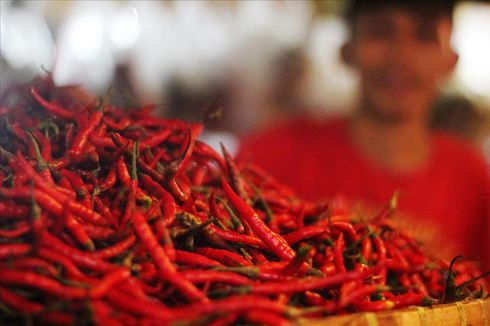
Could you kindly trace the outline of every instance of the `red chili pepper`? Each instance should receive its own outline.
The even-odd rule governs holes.
[[[284,317],[274,312],[265,311],[261,310],[253,310],[249,312],[245,315],[246,320],[254,324],[262,325],[266,325],[285,326],[291,325],[290,321]]]
[[[46,248],[40,248],[38,251],[39,256],[62,266],[65,271],[71,276],[77,279],[84,279],[85,277],[75,264],[69,259],[64,254],[56,252]]]
[[[236,243],[240,243],[257,247],[262,249],[267,248],[264,244],[261,239],[251,236],[234,232],[229,230],[224,230],[220,228],[213,225],[209,225],[208,228],[219,236],[225,240]]]
[[[195,145],[195,150],[196,154],[202,157],[207,158],[214,160],[218,164],[222,171],[226,171],[226,164],[223,158],[211,147],[205,143],[201,142],[203,141],[196,140]]]
[[[11,218],[20,219],[29,216],[30,211],[27,207],[18,205],[13,202],[10,202],[0,201],[0,219],[4,219]],[[4,196],[2,191],[2,197]]]
[[[277,293],[283,293],[290,294],[299,292],[310,291],[327,288],[346,282],[357,280],[362,280],[369,276],[378,272],[384,265],[379,264],[364,272],[352,271],[341,274],[336,274],[332,276],[321,278],[313,278],[309,277],[302,279],[295,279],[285,283],[258,283],[250,286],[250,292],[254,294],[263,295],[267,295]]]
[[[193,283],[198,284],[206,282],[212,282],[228,284],[237,285],[241,285],[250,284],[252,281],[245,277],[235,273],[230,272],[207,270],[185,270],[180,272],[184,277]]]
[[[171,194],[166,191],[162,186],[147,175],[142,176],[142,182],[145,187],[152,193],[160,197],[161,208],[164,214],[163,218],[166,226],[172,224],[175,218],[176,210],[176,204],[174,199]]]
[[[104,122],[112,129],[119,131],[121,131],[127,128],[131,124],[131,120],[127,117],[125,116],[123,117],[117,122],[112,118],[108,116],[104,116],[103,119]]]
[[[11,229],[0,229],[0,237],[9,238],[16,238],[21,236],[29,232],[31,228],[29,224],[25,221],[21,221],[16,223],[15,228]]]
[[[95,208],[104,218],[108,220],[111,225],[118,225],[118,222],[116,218],[112,213],[109,207],[105,205],[103,201],[99,198],[101,197],[96,196],[94,199]],[[97,225],[92,227],[97,228]],[[114,232],[114,230],[111,231]],[[102,228],[104,227],[99,227]]]
[[[153,157],[148,163],[148,166],[152,168],[155,168],[163,158],[167,162],[171,160],[171,158],[163,148],[158,148],[156,149],[156,153]]]
[[[198,300],[202,302],[208,302],[209,300],[190,282],[178,274],[177,270],[168,257],[163,249],[158,243],[150,227],[142,214],[136,210],[132,215],[133,227],[140,240],[146,248],[152,257],[158,269],[160,278],[164,280],[168,281],[178,288],[189,300],[193,301]]]
[[[121,184],[127,187],[129,187],[131,183],[131,177],[127,168],[123,157],[122,156],[116,161],[117,171],[118,177]]]
[[[426,296],[430,295],[429,294],[429,292],[427,288],[421,278],[419,274],[412,274],[410,277],[412,281],[415,286],[415,290],[416,292]]]
[[[58,104],[54,102],[47,102],[39,93],[37,89],[33,86],[32,88],[31,86],[31,93],[35,100],[43,107],[50,112],[62,118],[69,119],[74,119],[76,114],[77,113],[69,111],[63,108]]]
[[[172,318],[172,314],[168,308],[163,304],[148,300],[136,300],[133,296],[129,295],[117,290],[113,290],[108,292],[108,299],[110,303],[116,307],[119,307],[121,310],[145,316],[150,316],[154,318],[158,318],[162,324],[168,324],[170,319]]]
[[[36,317],[38,318],[36,318],[44,323],[49,324],[71,325],[74,323],[75,317],[71,314],[61,312],[57,311],[41,311]]]
[[[90,289],[89,294],[90,299],[98,299],[104,296],[110,289],[112,287],[123,281],[131,276],[130,270],[126,268],[120,268],[109,272],[105,275],[103,279]]]
[[[114,269],[115,265],[99,259],[94,258],[87,253],[82,252],[76,248],[67,245],[57,238],[46,231],[43,234],[41,241],[44,247],[47,247],[60,253],[68,255],[73,262],[81,267],[100,272],[105,272]]]
[[[334,262],[337,273],[345,273],[346,269],[344,263],[343,253],[345,248],[345,243],[343,235],[343,233],[340,233],[338,238],[335,243],[334,248]]]
[[[420,305],[429,306],[437,302],[437,301],[423,294],[407,293],[409,294],[404,294],[395,296],[391,299],[390,299],[394,304],[394,308],[399,308],[412,305]]]
[[[163,218],[159,218],[153,225],[155,230],[158,237],[163,243],[163,247],[165,251],[169,257],[169,259],[173,262],[175,261],[176,255],[175,248],[170,233],[165,224],[165,222]]]
[[[171,134],[171,129],[164,129],[160,131],[151,135],[151,136],[144,139],[140,141],[140,148],[142,149],[155,147],[159,145],[167,139]]]
[[[387,253],[386,248],[383,241],[380,236],[376,235],[373,237],[373,241],[378,257],[377,261],[381,263],[385,263],[386,261],[386,257]],[[384,267],[380,272],[379,277],[380,275],[379,284],[385,284],[386,280],[386,270]]]
[[[90,257],[97,259],[104,260],[117,256],[121,254],[125,251],[129,249],[135,242],[136,241],[136,237],[134,235],[130,235],[125,239],[117,243],[100,250],[94,251],[90,253],[89,252]]]
[[[33,302],[22,296],[12,291],[5,287],[0,286],[0,301],[10,307],[16,310],[25,314],[31,315],[40,312],[44,308],[40,303]]]
[[[17,155],[17,157],[19,164],[29,176],[33,177],[34,184],[42,190],[48,195],[55,197],[64,202],[64,203],[69,209],[72,212],[94,224],[103,226],[108,225],[108,221],[91,209],[84,206],[76,201],[72,199],[67,197],[56,190],[39,177],[32,168],[27,162],[21,155]]]
[[[191,252],[179,250],[176,250],[175,262],[187,266],[201,267],[206,268],[220,266],[224,266],[218,260],[211,259],[206,256],[199,254]]]
[[[218,261],[226,265],[241,266],[248,266],[252,264],[240,255],[230,251],[226,250],[207,247],[201,247],[196,249],[196,252],[210,258]]]
[[[41,271],[47,274],[52,277],[56,277],[59,274],[55,267],[50,264],[44,260],[38,258],[32,257],[22,257],[14,260],[8,261],[3,268],[7,268],[25,270],[32,270]]]
[[[209,208],[211,213],[219,222],[227,227],[231,227],[232,223],[230,219],[230,216],[228,216],[221,211],[216,202],[216,196],[214,191],[213,191],[210,196],[209,201]]]
[[[99,187],[100,191],[103,192],[107,191],[108,190],[114,186],[116,182],[116,166],[114,165],[112,165],[108,173],[104,179],[100,182]]]
[[[322,266],[320,269],[326,276],[330,276],[335,274],[336,272],[335,264],[333,262],[329,262]]]
[[[324,226],[320,225],[314,225],[312,226],[308,226],[301,228],[297,230],[284,235],[284,238],[290,246],[305,239],[308,238],[316,237],[323,234],[328,233],[328,229]]]
[[[61,298],[83,298],[87,296],[86,290],[82,288],[73,288],[64,286],[54,280],[32,272],[7,269],[2,269],[0,272],[0,283],[10,285],[14,284],[36,288]]]
[[[90,142],[98,147],[105,148],[115,149],[116,147],[111,137],[98,135],[94,134],[91,134],[89,137]]]
[[[98,325],[117,326],[123,326],[122,322],[116,319],[116,317],[122,315],[113,309],[110,305],[106,303],[102,300],[91,300],[90,306],[94,313],[93,317],[93,321]],[[125,319],[127,321],[129,320]]]
[[[32,246],[28,244],[15,243],[13,244],[0,244],[0,259],[7,259],[26,255],[31,249],[32,251]]]
[[[228,198],[239,212],[241,217],[246,221],[257,235],[269,248],[273,252],[280,258],[286,260],[291,260],[294,258],[295,254],[294,250],[289,246],[285,239],[278,234],[269,229],[265,224],[258,216],[256,212],[249,206],[237,195],[234,192],[223,177],[221,181],[223,188]]]
[[[287,264],[282,270],[283,275],[292,275],[298,272],[303,268],[301,267],[306,267],[307,269],[308,265],[307,266],[306,262],[310,256],[310,252],[314,249],[310,246],[306,245],[299,248],[294,259]]]
[[[283,314],[288,310],[287,306],[268,299],[250,295],[243,295],[245,296],[232,297],[213,301],[210,303],[205,305],[201,304],[194,304],[179,308],[172,309],[174,316],[184,319],[195,320],[198,316],[206,314],[212,314],[218,312],[233,312],[248,311],[252,309],[257,310],[263,310]]]
[[[76,157],[80,155],[84,148],[91,134],[99,124],[104,114],[102,108],[96,108],[91,114],[87,123],[84,127],[80,129],[69,149],[67,150],[67,154],[72,157]]]
[[[305,291],[304,295],[309,304],[316,306],[318,306],[322,305],[325,301],[325,299],[319,294],[315,292],[309,291]]]
[[[363,240],[361,242],[361,257],[364,263],[368,263],[371,255],[372,249],[372,244],[371,240],[369,236],[365,236]]]
[[[339,307],[344,308],[356,300],[364,296],[370,295],[374,293],[386,291],[390,291],[390,288],[386,286],[380,286],[371,284],[367,284],[369,285],[358,286],[347,293],[343,293],[343,296],[340,297]]]
[[[40,132],[38,130],[34,130],[36,131],[33,131],[34,136],[40,141],[41,145],[41,155],[44,160],[48,162],[52,160],[52,152],[50,140]]]
[[[228,173],[232,181],[232,183],[236,192],[245,202],[250,203],[250,199],[245,188],[245,184],[243,180],[240,172],[230,153],[226,149],[222,143],[221,145],[221,149],[223,153],[227,167]]]
[[[89,250],[93,251],[95,248],[94,244],[92,240],[78,221],[73,215],[73,214],[65,209],[66,214],[64,219],[66,228],[71,232],[77,241]]]
[[[390,310],[394,308],[395,306],[394,302],[390,300],[381,300],[379,301],[359,301],[355,303],[355,307],[360,311],[374,311],[372,312]]]

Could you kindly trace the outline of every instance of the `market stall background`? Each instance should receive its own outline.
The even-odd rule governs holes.
[[[205,107],[216,105],[223,106],[225,113],[221,121],[208,128],[215,131],[207,141],[214,144],[224,141],[232,152],[236,147],[235,135],[299,112],[307,111],[321,115],[348,110],[356,101],[356,75],[340,62],[338,51],[347,37],[347,31],[341,16],[349,1],[0,1],[1,54],[0,93],[13,83],[24,82],[47,70],[52,71],[57,85],[79,84],[97,94],[103,94],[111,84],[125,98],[120,102],[138,98],[159,104],[159,114],[191,120],[199,119]],[[475,106],[476,116],[463,109],[451,114],[442,114],[442,125],[468,134],[482,148],[490,163],[490,142],[488,120],[490,103],[490,5],[487,1],[464,1],[457,5],[454,18],[453,44],[459,54],[459,62],[451,79],[444,87],[444,93],[451,96],[448,106],[465,106],[465,102],[457,101],[462,97],[470,100],[470,108]],[[462,120],[466,126],[460,126]]]

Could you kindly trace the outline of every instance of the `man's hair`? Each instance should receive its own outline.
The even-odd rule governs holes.
[[[409,11],[419,17],[424,18],[430,18],[435,19],[445,17],[452,19],[453,11],[455,6],[456,0],[352,0],[350,5],[345,13],[345,17],[349,25],[352,27],[357,18],[362,14],[369,13],[373,13],[385,9],[394,8]]]

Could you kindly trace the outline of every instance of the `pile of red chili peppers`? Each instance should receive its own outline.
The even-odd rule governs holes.
[[[319,318],[336,314],[394,309],[411,305],[428,305],[487,295],[485,282],[474,265],[454,259],[451,263],[425,255],[420,245],[404,232],[396,228],[391,218],[393,207],[389,205],[375,217],[366,221],[324,205],[302,201],[267,174],[252,165],[238,166],[224,148],[222,156],[197,138],[204,126],[154,117],[150,108],[125,109],[107,105],[107,97],[89,104],[47,81],[4,95],[0,111],[0,321],[7,323],[130,325],[202,324],[227,325],[236,323],[286,325],[299,318]]]

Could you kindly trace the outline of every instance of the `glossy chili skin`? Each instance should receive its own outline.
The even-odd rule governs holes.
[[[247,223],[262,241],[279,257],[286,260],[293,260],[295,253],[283,237],[268,228],[253,209],[240,198],[232,189],[225,179],[223,177],[221,181],[223,188],[227,196],[233,204],[240,214],[240,215]]]
[[[313,203],[297,198],[292,191],[254,164],[236,162],[224,147],[222,156],[198,138],[204,126],[160,118],[152,114],[150,106],[139,109],[117,108],[104,101],[80,102],[50,84],[29,89],[22,96],[31,100],[0,108],[0,130],[7,138],[0,138],[0,298],[2,310],[18,322],[109,325],[203,323],[215,325],[230,323],[258,323],[280,325],[295,322],[297,316],[318,316],[393,309],[414,305],[427,305],[467,298],[480,298],[485,295],[484,275],[468,262],[455,259],[452,263],[427,254],[417,241],[398,227],[392,217],[396,214],[392,201],[376,216],[359,219],[345,204],[340,210],[326,203]]]

